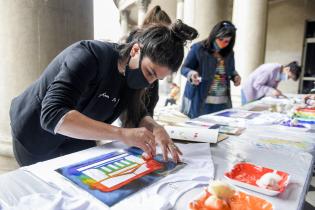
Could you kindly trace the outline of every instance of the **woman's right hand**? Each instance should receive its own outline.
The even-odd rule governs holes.
[[[280,90],[276,89],[274,89],[272,93],[272,95],[278,97],[282,95],[282,92]]]
[[[141,149],[148,155],[153,158],[156,154],[156,145],[155,138],[152,132],[147,129],[147,128],[142,127],[140,128],[121,128],[122,130],[122,139],[121,137],[122,142],[129,146],[133,146],[137,147]],[[148,158],[150,157],[145,157]]]
[[[188,75],[188,78],[190,82],[194,85],[199,85],[199,84],[201,81],[201,77],[200,77],[198,72],[197,71],[191,70]]]
[[[311,94],[304,96],[303,100],[304,98],[304,103],[310,106],[315,106],[315,94]]]
[[[303,97],[304,101],[305,102],[310,99],[313,100],[315,100],[315,94],[309,94],[307,95],[306,95]]]

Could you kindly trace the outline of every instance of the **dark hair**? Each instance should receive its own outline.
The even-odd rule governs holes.
[[[151,25],[158,24],[162,24],[169,25],[172,23],[170,18],[167,13],[163,10],[162,10],[160,6],[156,5],[158,6],[153,7],[146,15],[143,21],[142,26],[143,27],[147,27]],[[127,37],[122,38],[123,41],[124,39],[126,43],[132,42],[133,39],[136,33],[138,32],[139,28],[134,28],[128,35]]]
[[[298,64],[297,61],[292,61],[294,62],[291,62],[284,67],[289,67],[289,70],[293,75],[295,77],[291,78],[295,81],[297,81],[299,79],[301,72],[301,68]]]
[[[182,62],[184,55],[184,47],[188,40],[192,40],[196,38],[198,34],[197,30],[185,24],[181,20],[177,20],[176,22],[168,26],[159,24],[153,25],[140,29],[134,34],[134,39],[129,43],[127,43],[120,48],[120,59],[124,59],[128,57],[132,47],[135,43],[139,43],[141,46],[141,56],[143,57],[147,56],[156,64],[170,68],[172,72],[176,72],[180,66]]]
[[[171,24],[171,20],[167,13],[163,10],[162,10],[160,6],[156,5],[158,6],[153,7],[146,15],[143,21],[142,26],[147,26],[145,25],[153,24],[155,23],[168,25]]]
[[[158,24],[170,25],[171,24],[171,20],[167,13],[166,12],[162,10],[160,6],[155,6],[147,13],[142,24],[142,27],[147,27],[151,25]],[[158,88],[158,81],[156,81],[144,90],[138,91],[133,94],[135,94],[134,98],[139,98],[138,104],[142,104],[142,103],[147,107],[148,107],[152,98],[151,96],[150,98],[150,94],[153,94],[151,89],[154,88],[152,89]],[[133,125],[129,120],[127,123],[127,114],[125,111],[120,117],[122,123],[124,127],[131,127],[135,126],[133,122]],[[127,37],[126,40],[127,43],[132,42],[139,29],[140,28],[135,28],[137,29],[132,30]]]
[[[168,26],[163,24],[151,25],[138,30],[134,35],[133,40],[129,43],[123,44],[118,47],[120,59],[125,59],[129,57],[130,51],[135,43],[139,43],[141,47],[141,59],[146,56],[151,59],[151,61],[158,65],[163,66],[170,68],[172,72],[176,72],[180,66],[182,62],[184,55],[184,47],[188,40],[192,40],[196,38],[198,34],[197,30],[183,23],[179,19],[176,22]],[[145,110],[145,106],[142,99],[144,92],[143,90],[135,90],[128,104],[126,116],[123,125],[127,127],[137,126],[142,117],[141,114]]]
[[[232,52],[235,43],[236,31],[236,27],[229,21],[221,21],[214,26],[209,35],[207,39],[203,40],[202,43],[203,47],[207,49],[210,53],[213,53],[215,51],[214,46],[213,44],[216,38],[232,37],[231,38],[231,40],[228,46],[220,50],[219,53],[224,57],[225,57]]]

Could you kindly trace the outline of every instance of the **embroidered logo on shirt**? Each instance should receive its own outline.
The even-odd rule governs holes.
[[[106,92],[99,94],[98,98],[99,96],[99,98],[103,97],[109,99],[110,98],[109,95],[106,94]]]
[[[119,103],[120,99],[121,98],[112,97],[108,94],[106,93],[108,92],[105,92],[98,95],[99,98],[103,98],[108,99],[116,105],[113,106],[115,106]]]

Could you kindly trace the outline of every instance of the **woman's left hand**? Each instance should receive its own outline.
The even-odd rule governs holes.
[[[162,126],[158,126],[153,129],[153,133],[155,137],[155,141],[158,143],[161,148],[163,153],[163,157],[166,162],[168,159],[168,153],[170,152],[171,155],[174,162],[176,163],[180,161],[179,155],[182,155],[182,153],[169,136],[166,131]]]
[[[236,85],[236,87],[240,85],[241,83],[241,77],[238,75],[236,75],[233,80],[234,84],[235,87]]]

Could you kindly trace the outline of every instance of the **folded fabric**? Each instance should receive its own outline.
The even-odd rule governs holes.
[[[12,206],[7,206],[2,209],[7,210],[22,210],[20,209],[27,210],[41,209],[50,210],[55,210],[59,209],[74,210],[82,209],[89,210],[94,210],[95,206],[90,202],[85,199],[83,199],[79,196],[75,197],[71,196],[71,197],[65,193],[61,191],[58,192],[53,194],[49,193],[36,193],[24,196],[19,199],[19,202]]]
[[[187,164],[183,168],[171,174],[157,182],[130,196],[110,208],[113,209],[146,209],[155,210],[172,209],[181,195],[193,188],[202,185],[207,185],[210,179],[214,179],[214,165],[211,157],[210,146],[206,143],[201,143],[197,144],[176,144],[183,153],[182,161]],[[126,148],[126,146],[118,142],[113,143],[79,152],[23,168],[25,170],[30,172],[48,184],[58,189],[70,196],[63,196],[63,200],[58,200],[57,194],[50,202],[47,198],[39,196],[39,200],[44,199],[49,203],[52,202],[63,203],[54,209],[71,209],[71,202],[74,205],[94,205],[93,209],[106,209],[105,205],[100,205],[100,201],[99,201],[87,192],[79,188],[56,172],[54,170],[83,160],[113,151]],[[80,203],[76,203],[76,198],[80,198]],[[160,147],[156,152],[161,153]]]

